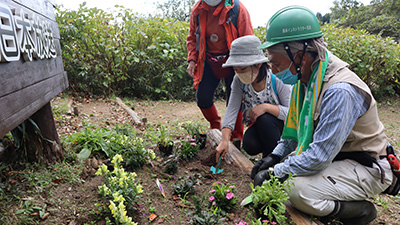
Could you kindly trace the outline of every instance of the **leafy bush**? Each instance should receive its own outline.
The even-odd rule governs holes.
[[[194,97],[191,82],[191,77],[187,75],[186,66],[187,68],[186,58],[187,54],[186,39],[188,33],[189,23],[158,18],[143,18],[129,10],[122,7],[117,7],[114,12],[110,13],[97,8],[87,8],[84,2],[77,11],[64,10],[58,9],[56,16],[60,31],[64,67],[67,72],[71,88],[75,91],[89,94],[102,95],[108,95],[112,94],[154,99],[171,98],[190,99]]]
[[[378,35],[369,35],[366,31],[349,28],[338,28],[332,25],[328,24],[322,27],[325,41],[328,43],[328,49],[334,54],[346,62],[350,64],[350,68],[370,87],[374,95],[378,99],[389,95],[400,94],[400,45],[391,38],[383,38]]]

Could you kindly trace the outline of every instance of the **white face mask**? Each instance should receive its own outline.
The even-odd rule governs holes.
[[[218,5],[222,0],[204,0],[208,5],[213,7]]]
[[[257,76],[253,74],[253,69],[252,67],[249,71],[241,73],[236,73],[236,74],[240,80],[243,84],[250,84],[254,82],[257,77]]]

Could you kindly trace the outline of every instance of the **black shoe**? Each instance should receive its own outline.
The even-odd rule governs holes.
[[[345,225],[365,225],[369,223],[375,219],[377,215],[376,209],[373,203],[368,201],[364,200],[362,201],[336,201],[335,210],[329,215],[325,219],[334,218],[338,219]]]

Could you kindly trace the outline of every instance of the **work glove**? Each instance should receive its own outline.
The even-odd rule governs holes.
[[[254,180],[254,186],[261,186],[265,180],[269,180],[271,179],[271,175],[273,175],[275,176],[273,169],[272,168],[270,169],[261,170],[255,175]],[[284,175],[283,177],[277,179],[281,182],[282,184],[288,177],[288,175]]]
[[[279,163],[281,159],[280,158],[279,156],[271,153],[272,154],[270,154],[264,158],[261,159],[257,162],[255,164],[252,169],[251,174],[251,179],[255,179],[254,178],[259,171],[265,170],[269,168],[269,167],[273,167],[275,164]]]

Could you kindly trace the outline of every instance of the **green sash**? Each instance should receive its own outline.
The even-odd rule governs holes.
[[[314,69],[307,87],[306,97],[305,94],[304,85],[302,85],[300,79],[293,87],[290,103],[290,106],[285,125],[282,136],[283,139],[289,139],[297,141],[298,145],[296,151],[297,156],[309,148],[309,144],[313,141],[314,126],[313,122],[313,118],[319,95],[321,91],[323,81],[328,63],[328,53],[326,53],[326,59],[324,62],[320,61],[318,66]]]

